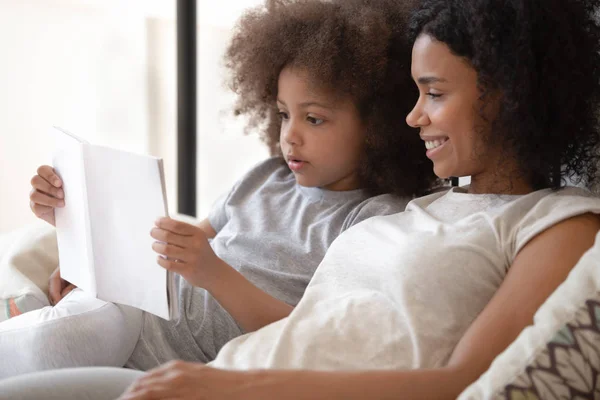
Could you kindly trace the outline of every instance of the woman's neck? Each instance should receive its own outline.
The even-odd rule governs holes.
[[[518,195],[527,194],[532,192],[533,188],[529,182],[523,177],[523,174],[513,173],[501,173],[497,171],[477,174],[471,177],[471,181],[468,192],[474,194],[495,194]]]

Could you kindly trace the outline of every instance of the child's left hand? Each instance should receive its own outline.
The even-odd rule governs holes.
[[[166,269],[177,273],[184,277],[190,284],[210,290],[211,283],[217,280],[222,262],[216,255],[212,249],[205,234],[199,227],[170,218],[164,217],[155,221],[156,227],[151,230],[151,236],[158,241],[152,244],[153,250],[159,254],[157,263]]]

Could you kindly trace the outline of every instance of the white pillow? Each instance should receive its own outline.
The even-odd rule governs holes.
[[[48,279],[50,275],[58,265],[58,255],[55,231],[53,227],[41,220],[20,229],[0,236],[0,321],[22,313],[49,305],[48,296]]]
[[[459,396],[459,400],[476,399],[575,399],[600,398],[600,295],[600,232],[593,247],[581,259],[571,272],[566,280],[539,309],[535,315],[533,325],[525,329],[507,349],[495,359],[490,368],[474,383]]]

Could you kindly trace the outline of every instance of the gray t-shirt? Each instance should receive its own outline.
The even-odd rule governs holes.
[[[294,176],[281,158],[271,158],[255,167],[235,185],[229,193],[217,201],[207,218],[217,233],[211,244],[216,254],[258,287],[276,298],[291,305],[298,303],[330,244],[346,229],[372,216],[393,214],[403,210],[410,199],[400,199],[387,194],[369,198],[362,189],[342,192],[303,187],[297,184]],[[178,277],[181,317],[174,321],[166,321],[151,314],[145,314],[141,337],[127,366],[146,370],[173,359],[208,362],[214,358],[221,347],[230,340],[244,333],[233,319],[206,290],[192,286],[182,278]]]

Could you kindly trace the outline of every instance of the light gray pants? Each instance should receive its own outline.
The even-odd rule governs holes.
[[[55,307],[46,307],[23,314],[0,323],[0,379],[27,373],[58,368],[64,368],[84,366],[100,366],[123,367],[130,357],[140,336],[143,312],[137,309],[105,302],[93,297],[76,288],[66,296]]]
[[[119,368],[106,368],[97,367],[91,368],[64,369],[40,372],[18,376],[0,381],[0,400],[113,400],[123,393],[130,384],[137,378],[143,375],[143,372]]]

